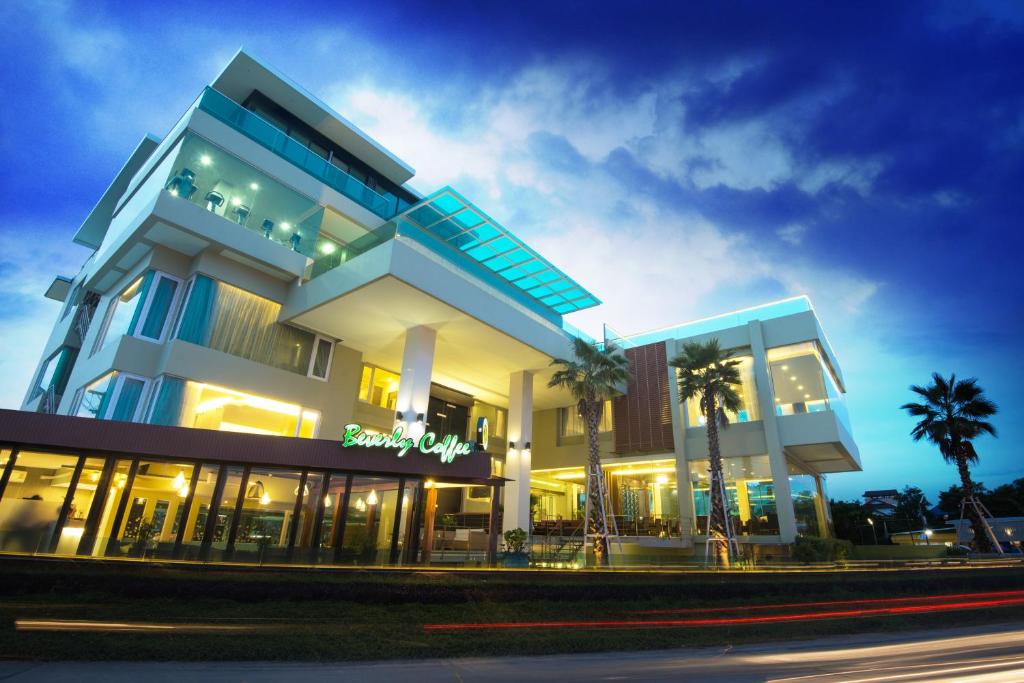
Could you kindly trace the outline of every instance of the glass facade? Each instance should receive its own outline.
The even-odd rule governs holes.
[[[818,479],[815,475],[793,462],[788,463],[790,489],[796,522],[796,529],[798,534],[810,536],[827,536],[827,522],[823,528],[821,522],[825,520],[821,497],[819,494]]]
[[[737,412],[725,411],[730,424],[760,420],[752,355],[736,355],[733,360],[739,361],[738,369],[740,373],[741,383],[737,390],[741,400],[741,409]],[[700,427],[706,425],[706,419],[700,410],[699,401],[696,397],[686,401],[687,427]]]
[[[722,458],[728,509],[734,533],[738,535],[779,535],[779,526],[773,480],[767,455]],[[710,507],[710,476],[708,460],[689,461],[689,468],[694,501],[696,534],[706,534]]]
[[[78,349],[65,346],[59,349],[44,362],[37,375],[36,380],[29,392],[29,401],[46,392],[51,391],[57,399],[64,393],[73,367],[78,355]]]
[[[124,336],[133,336],[159,342],[163,340],[168,327],[169,317],[177,299],[181,284],[179,279],[157,271],[149,271],[136,279],[110,301],[104,322],[93,347],[93,353],[116,342]]]
[[[146,378],[114,371],[100,377],[79,390],[71,414],[80,417],[126,421],[138,421],[142,412],[142,400],[150,381]]]
[[[559,437],[583,436],[586,432],[586,424],[584,419],[578,412],[576,406],[558,408]],[[598,427],[599,433],[608,433],[612,431],[613,427],[612,402],[606,399]]]
[[[849,425],[844,398],[824,353],[816,342],[805,342],[797,344],[767,349],[767,357],[773,390],[776,414],[781,416],[832,410],[849,431]]]
[[[350,474],[346,472],[143,459],[126,456],[97,457],[0,448],[0,472],[7,472],[7,486],[0,491],[0,551],[121,558],[254,563],[385,565],[401,562],[421,533],[412,525],[421,502],[417,493],[420,480]]]

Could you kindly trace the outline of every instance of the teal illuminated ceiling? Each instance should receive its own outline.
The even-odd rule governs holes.
[[[489,217],[451,187],[444,187],[396,217],[400,232],[402,223],[414,226],[436,237],[545,307],[560,315],[595,306],[602,302],[508,230]]]

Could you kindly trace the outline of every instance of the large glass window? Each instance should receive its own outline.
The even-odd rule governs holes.
[[[202,466],[196,485],[193,500],[187,519],[182,519],[180,514],[173,530],[176,535],[179,527],[183,525],[181,553],[178,559],[189,560],[199,559],[201,547],[210,513],[220,466],[209,464]]]
[[[313,258],[324,210],[315,201],[289,188],[197,135],[187,134],[181,144],[165,187],[169,193],[198,205],[208,211],[288,248]]]
[[[843,397],[827,360],[816,342],[806,342],[792,345],[768,349],[767,356],[773,388],[776,413],[780,416],[828,410],[833,410],[848,428]]]
[[[126,485],[130,470],[131,460],[118,460],[114,465],[106,495],[99,517],[96,523],[95,541],[91,547],[83,551],[95,556],[104,555],[111,539],[117,510],[122,498],[127,494]]]
[[[389,561],[396,512],[401,515],[411,503],[405,491],[401,490],[396,480],[371,477],[353,477],[349,506],[346,517],[341,559],[344,564],[358,564],[362,565],[385,564]],[[399,542],[404,538],[406,530],[401,524],[407,521],[408,514],[400,517]]]
[[[177,338],[270,366],[304,375],[311,375],[326,379],[332,344],[307,331],[277,322],[281,308],[280,304],[225,283],[198,274],[190,284],[188,297],[177,333]],[[312,375],[317,363],[321,374]]]
[[[178,279],[156,271],[149,271],[144,275],[136,279],[117,296],[111,300],[104,324],[93,348],[94,352],[116,341],[127,334],[155,341],[162,341],[168,326],[168,320],[181,283]]]
[[[323,502],[324,512],[319,541],[319,551],[316,556],[317,561],[321,563],[333,563],[335,534],[340,525],[344,525],[346,510],[344,504],[346,488],[347,474],[339,472],[333,472],[330,476],[326,495]]]
[[[300,406],[209,384],[187,381],[185,385],[181,422],[183,426],[234,432],[315,438],[319,424],[320,412]]]
[[[143,396],[149,383],[147,378],[116,372],[110,372],[81,389],[73,412],[75,416],[124,421],[136,421],[140,418]]]
[[[624,535],[661,536],[679,535],[680,530],[678,512],[678,491],[675,460],[664,460],[605,468],[605,476],[619,533]]]
[[[812,536],[819,536],[824,535],[820,523],[823,513],[819,496],[817,478],[811,473],[793,462],[788,463],[790,489],[798,534]]]
[[[108,554],[116,556],[171,558],[173,554],[173,548],[189,488],[194,466],[190,463],[141,461],[139,465],[128,496],[124,514],[114,541],[108,548]]]
[[[61,348],[47,359],[40,368],[36,381],[29,395],[29,400],[52,389],[54,396],[58,398],[64,393],[72,369],[78,354],[78,350],[66,346]]]
[[[242,562],[281,562],[288,544],[288,532],[293,518],[296,499],[298,495],[301,472],[264,468],[253,468],[248,479],[239,518],[237,535],[232,560]]]
[[[725,479],[726,499],[734,533],[741,535],[778,535],[779,526],[774,488],[768,455],[723,458],[723,471]],[[709,460],[689,461],[689,468],[694,499],[696,530],[698,534],[706,534],[710,507]]]
[[[225,475],[225,483],[211,534],[209,557],[210,561],[222,561],[228,558],[227,548],[231,529],[238,511],[237,505],[244,472],[243,468],[239,466],[228,466]]]
[[[571,468],[555,470],[536,470],[531,473],[530,487],[531,505],[531,516],[536,530],[538,523],[553,522],[582,519],[585,511],[585,475],[582,468]]]
[[[292,519],[291,525],[295,528],[288,533],[294,537],[294,545],[292,561],[298,563],[306,563],[310,561],[310,552],[319,548],[319,539],[314,539],[313,533],[324,484],[324,475],[320,473],[310,472],[301,491],[301,504],[298,517]],[[323,503],[326,508],[329,504],[325,498]]]
[[[69,492],[69,486],[79,459],[77,456],[60,455],[40,452],[23,451],[18,454],[0,505],[0,550],[11,552],[48,552],[62,508]]]
[[[399,375],[380,368],[363,364],[359,395],[359,400],[390,410],[395,410],[399,383]]]
[[[576,406],[558,408],[559,437],[583,436],[586,432],[586,423],[584,419],[579,413]],[[613,426],[612,404],[610,400],[605,400],[602,415],[598,427],[600,433],[612,432]]]
[[[752,357],[736,355],[732,360],[739,361],[738,368],[741,380],[740,386],[736,388],[741,400],[741,408],[738,412],[726,411],[726,415],[730,423],[755,421],[760,419],[758,405]],[[686,401],[687,423],[688,427],[700,427],[706,425],[706,418],[701,411],[698,398],[694,397]]]
[[[102,458],[87,458],[80,476],[75,486],[69,489],[72,497],[65,522],[61,530],[55,552],[64,555],[72,555],[77,553],[85,528],[87,519],[106,460]],[[60,483],[64,488],[71,487],[70,476],[67,481]]]

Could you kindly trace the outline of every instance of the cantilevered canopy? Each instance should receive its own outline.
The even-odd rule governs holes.
[[[395,218],[396,222],[414,226],[433,235],[509,283],[557,314],[566,314],[600,304],[600,300],[453,189],[447,186],[430,195]]]

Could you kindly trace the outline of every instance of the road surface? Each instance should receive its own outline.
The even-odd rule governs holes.
[[[914,683],[919,681],[1024,682],[1024,623],[973,628],[896,634],[857,635],[798,642],[727,647],[626,653],[457,659],[341,664],[284,663],[174,663],[71,662],[53,663],[0,662],[0,681],[14,683],[35,682],[112,683],[143,681],[147,683],[207,683],[263,683],[273,681],[352,681],[360,683],[473,683],[597,681],[801,681]]]

